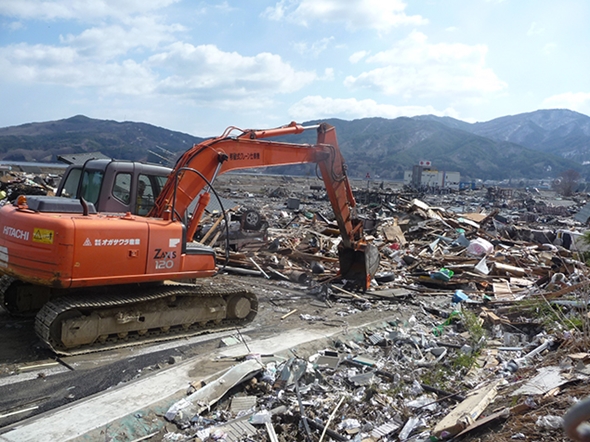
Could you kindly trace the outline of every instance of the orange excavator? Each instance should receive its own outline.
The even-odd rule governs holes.
[[[219,272],[214,249],[193,240],[212,194],[217,197],[213,184],[218,175],[233,170],[275,165],[317,163],[342,237],[338,250],[341,277],[364,291],[380,265],[377,248],[364,240],[362,224],[355,216],[355,203],[334,128],[326,123],[310,127],[292,123],[283,127],[266,130],[240,130],[231,126],[220,136],[195,145],[181,156],[173,169],[131,161],[93,160],[67,169],[55,196],[21,196],[0,208],[0,291],[4,308],[15,315],[36,312],[35,327],[37,335],[57,353],[71,354],[136,344],[247,324],[256,316],[258,305],[256,295],[240,286],[217,285],[209,278]],[[275,141],[267,138],[297,134],[312,128],[317,130],[317,143],[312,145]]]

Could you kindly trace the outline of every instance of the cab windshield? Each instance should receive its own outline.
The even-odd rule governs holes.
[[[85,169],[82,177],[81,196],[87,201],[96,204],[99,197],[104,175],[104,171]],[[78,199],[79,197],[78,193],[81,171],[81,169],[72,169],[68,175],[64,184],[61,194],[62,197]]]

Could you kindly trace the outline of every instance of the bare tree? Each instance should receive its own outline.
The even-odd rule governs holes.
[[[572,169],[568,169],[560,174],[559,178],[555,180],[554,185],[554,189],[559,193],[564,196],[571,196],[575,188],[581,177],[579,172]]]

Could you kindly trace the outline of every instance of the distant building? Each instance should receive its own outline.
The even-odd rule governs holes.
[[[11,166],[7,165],[0,165],[0,176],[4,176],[9,174],[11,172],[12,168]]]
[[[439,171],[433,168],[429,161],[421,161],[420,164],[413,166],[412,170],[404,171],[404,185],[411,186],[417,188],[423,187],[440,188],[445,188],[459,190],[460,178],[460,172],[455,172]]]

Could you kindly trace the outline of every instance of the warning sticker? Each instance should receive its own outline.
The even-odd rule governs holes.
[[[33,237],[33,241],[35,242],[47,244],[53,244],[54,240],[54,231],[52,230],[43,229],[39,228],[35,228],[34,230]]]

